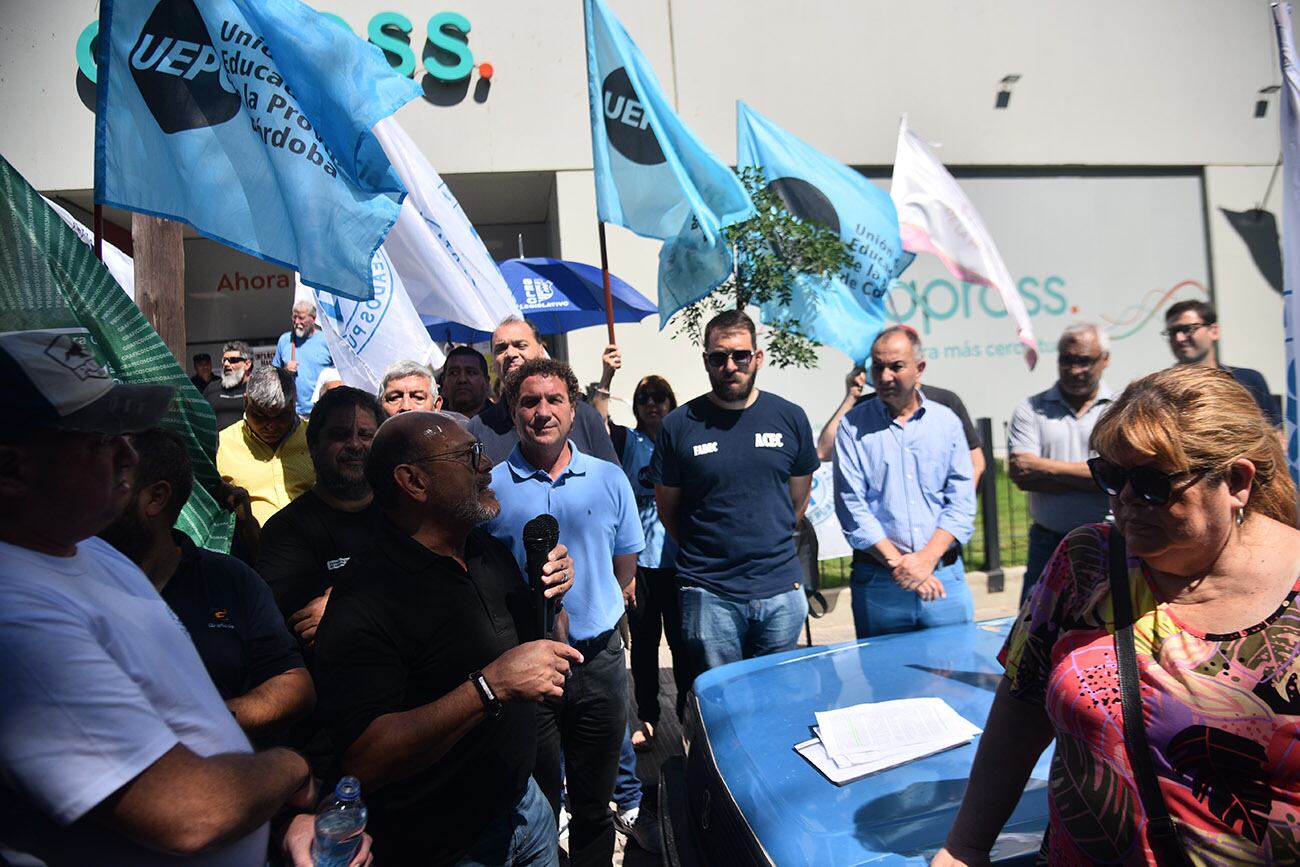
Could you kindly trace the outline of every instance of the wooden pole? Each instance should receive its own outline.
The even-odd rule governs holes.
[[[168,347],[183,369],[187,371],[184,297],[184,260],[182,227],[180,223],[137,213],[132,213],[132,234],[134,250],[135,298],[137,305]]]
[[[611,345],[615,343],[614,320],[614,314],[612,306],[612,294],[608,261],[605,228],[604,221],[598,221],[599,236],[604,295],[604,301],[607,321],[608,341]]]

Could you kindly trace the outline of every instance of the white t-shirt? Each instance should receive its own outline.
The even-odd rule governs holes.
[[[17,851],[27,851],[53,864],[158,865],[265,865],[268,834],[266,825],[247,837],[195,858],[183,859],[142,847],[92,821],[76,821],[179,743],[200,756],[251,751],[249,742],[218,695],[185,629],[139,569],[108,544],[95,537],[80,544],[73,557],[55,557],[0,542],[0,801],[0,840]]]

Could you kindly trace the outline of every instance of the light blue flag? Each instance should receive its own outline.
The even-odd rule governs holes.
[[[884,298],[889,284],[913,258],[903,252],[895,207],[890,196],[858,172],[824,155],[738,101],[738,165],[760,167],[765,178],[793,215],[837,232],[852,247],[853,261],[843,275],[829,279],[801,276],[795,281],[792,303],[787,307],[774,302],[762,307],[763,319],[769,322],[785,317],[799,320],[803,334],[821,343],[839,348],[860,364],[867,358],[872,342],[885,323]]]
[[[371,298],[371,260],[396,219],[405,190],[370,128],[420,93],[420,85],[394,72],[378,49],[296,0],[102,0],[96,140],[96,202],[186,222],[203,234],[244,252],[300,271],[308,285],[351,298]]]
[[[676,311],[711,292],[731,271],[730,253],[720,230],[755,213],[749,197],[735,173],[708,150],[674,113],[649,64],[602,0],[584,0],[591,123],[598,218],[642,235],[667,241],[660,255],[659,306],[662,326]]]

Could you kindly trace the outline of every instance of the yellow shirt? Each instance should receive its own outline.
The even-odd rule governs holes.
[[[253,513],[260,525],[264,525],[271,516],[314,485],[315,476],[306,441],[306,422],[299,422],[275,450],[255,436],[244,420],[220,431],[217,455],[217,467],[223,479],[248,490]]]

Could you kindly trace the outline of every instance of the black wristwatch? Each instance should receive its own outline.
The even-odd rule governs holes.
[[[502,704],[489,684],[481,671],[475,671],[470,674],[468,679],[474,686],[485,707],[486,712],[489,717],[495,717],[501,714]]]

